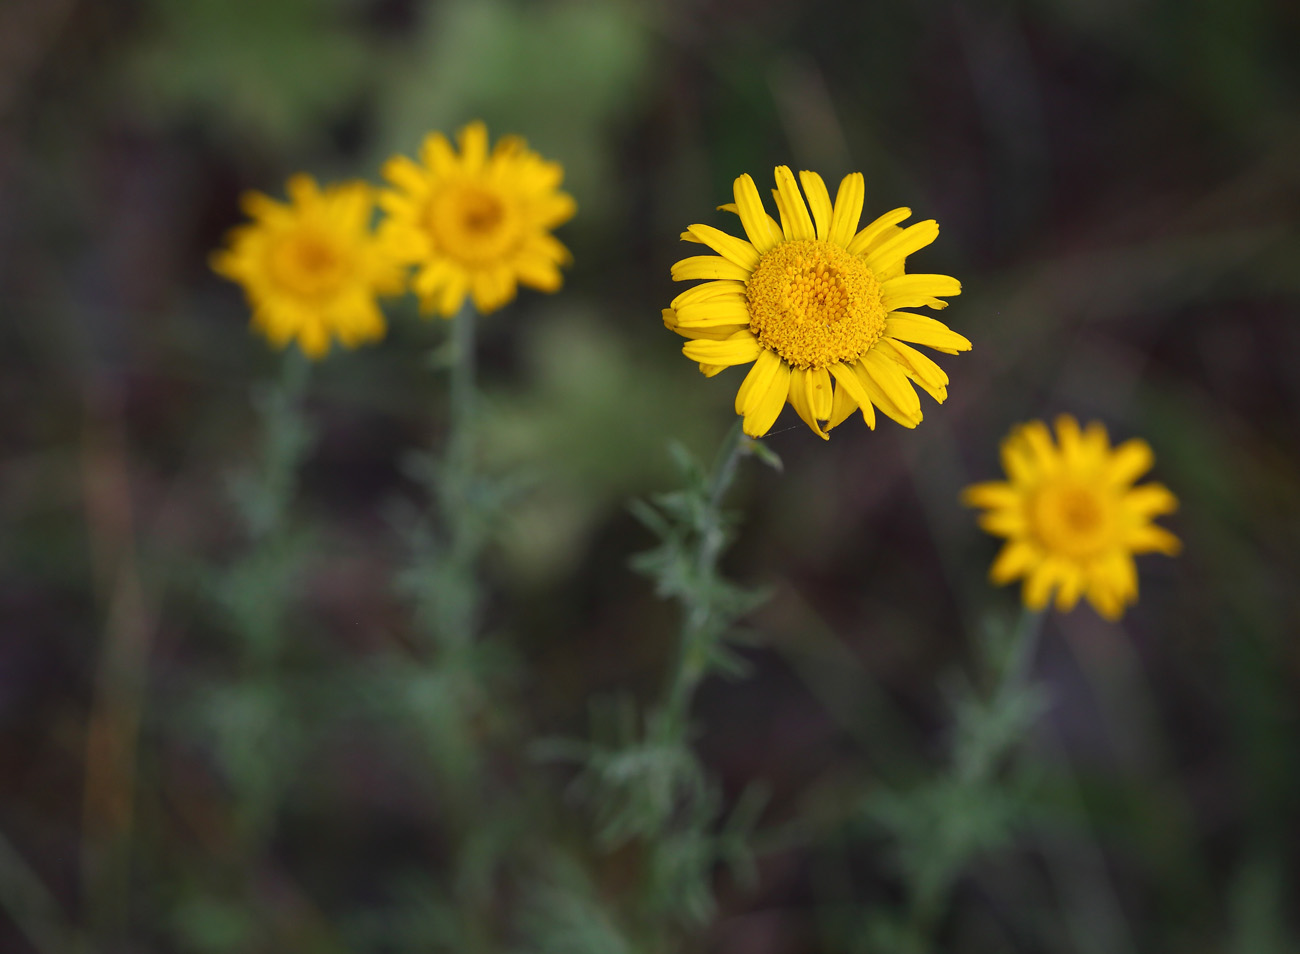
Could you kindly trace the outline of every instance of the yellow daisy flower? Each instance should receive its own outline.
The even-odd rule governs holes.
[[[719,254],[689,257],[672,266],[673,280],[707,280],[677,296],[663,314],[666,327],[689,339],[682,351],[710,376],[730,366],[754,363],[738,391],[735,406],[747,435],[760,438],[771,428],[787,401],[820,438],[859,408],[868,427],[875,427],[875,408],[910,429],[923,419],[913,381],[942,403],[949,377],[932,361],[906,343],[921,344],[949,354],[971,349],[970,342],[935,319],[898,309],[947,306],[939,297],[960,294],[960,282],[945,275],[904,275],[905,257],[934,242],[939,228],[932,219],[901,229],[910,209],[895,209],[858,231],[864,196],[864,176],[855,172],[842,180],[833,206],[822,177],[809,171],[799,173],[807,205],[788,166],[775,168],[778,222],[767,214],[753,180],[747,173],[734,181],[735,203],[719,207],[738,214],[748,241],[706,225],[691,225],[681,238],[706,245]]]
[[[1016,427],[1001,445],[1002,464],[1009,481],[974,484],[963,491],[963,503],[988,510],[979,519],[983,530],[1008,540],[990,568],[991,581],[1001,585],[1023,577],[1022,603],[1031,610],[1045,609],[1054,589],[1057,610],[1069,611],[1083,594],[1104,618],[1116,621],[1139,594],[1134,555],[1153,551],[1173,556],[1182,548],[1177,536],[1151,522],[1153,518],[1177,510],[1177,498],[1158,482],[1132,486],[1154,463],[1153,451],[1144,440],[1132,439],[1112,449],[1104,426],[1093,421],[1082,432],[1074,416],[1062,415],[1056,419],[1056,445],[1045,422],[1033,421]]]
[[[425,138],[418,163],[404,156],[395,156],[384,165],[383,174],[394,186],[382,192],[379,201],[387,216],[380,231],[392,253],[405,263],[419,266],[413,283],[423,310],[451,318],[460,308],[467,293],[480,313],[492,312],[515,298],[517,282],[544,292],[557,292],[563,281],[558,267],[571,261],[570,251],[549,232],[570,219],[577,209],[572,196],[558,190],[564,176],[561,164],[544,160],[518,136],[503,137],[489,154],[487,129],[482,122],[472,122],[459,132],[460,155],[440,132]]]
[[[253,222],[230,230],[226,247],[214,253],[211,264],[217,273],[242,285],[252,309],[252,323],[279,349],[296,339],[306,356],[318,360],[328,352],[332,336],[347,348],[384,337],[385,321],[375,296],[401,293],[404,283],[401,267],[382,252],[370,229],[374,200],[371,188],[363,182],[340,183],[321,189],[311,175],[297,174],[288,181],[288,205],[256,191],[245,194],[241,203]]]

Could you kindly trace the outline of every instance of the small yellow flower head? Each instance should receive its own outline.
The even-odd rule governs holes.
[[[1133,555],[1155,551],[1174,556],[1182,547],[1177,537],[1150,521],[1177,509],[1177,498],[1158,482],[1132,486],[1155,462],[1148,443],[1134,438],[1112,449],[1104,426],[1095,421],[1082,431],[1074,417],[1063,414],[1056,419],[1057,444],[1043,421],[1033,421],[1016,427],[1001,445],[1002,463],[1009,481],[974,484],[963,491],[963,503],[986,510],[979,520],[984,531],[1008,540],[990,568],[990,580],[1001,585],[1023,577],[1022,601],[1031,611],[1045,608],[1055,589],[1057,610],[1070,611],[1082,594],[1107,620],[1119,620],[1126,606],[1138,598],[1138,580]]]
[[[489,153],[487,129],[482,122],[473,122],[459,132],[460,155],[440,132],[427,135],[420,152],[420,164],[404,156],[395,156],[384,165],[383,174],[393,187],[382,191],[379,201],[387,216],[380,230],[387,247],[403,263],[418,266],[413,285],[424,311],[453,317],[468,293],[480,314],[494,311],[514,299],[518,282],[544,292],[557,292],[563,281],[558,267],[572,261],[568,249],[549,233],[575,215],[574,198],[558,189],[564,176],[561,164],[544,160],[516,136],[503,137]]]
[[[373,194],[364,182],[346,182],[321,189],[310,175],[298,174],[288,180],[288,205],[257,192],[246,193],[241,203],[253,222],[231,230],[225,248],[214,253],[211,264],[215,272],[242,285],[252,309],[252,323],[279,349],[296,339],[303,352],[313,360],[325,356],[335,336],[347,348],[384,337],[385,323],[375,296],[399,294],[403,288],[402,268],[383,253],[371,231]]]
[[[860,408],[865,424],[874,429],[876,408],[905,427],[914,428],[923,418],[915,383],[941,403],[946,399],[947,374],[907,341],[950,354],[971,349],[970,341],[933,318],[898,310],[918,307],[945,308],[940,297],[960,294],[960,282],[944,275],[905,275],[905,259],[935,241],[939,228],[932,219],[901,229],[911,210],[898,208],[858,230],[864,199],[864,177],[858,172],[843,178],[833,203],[819,174],[800,172],[804,196],[788,166],[775,169],[776,188],[773,193],[781,222],[768,215],[752,178],[745,174],[734,181],[735,203],[719,207],[738,214],[748,241],[706,225],[692,225],[681,237],[719,253],[685,258],[672,267],[673,280],[707,280],[678,295],[662,314],[666,327],[689,339],[682,350],[709,377],[731,366],[754,363],[737,392],[735,406],[747,435],[758,439],[770,430],[787,402],[820,438]]]

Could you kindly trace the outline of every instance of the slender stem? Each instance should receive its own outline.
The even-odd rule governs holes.
[[[453,360],[450,385],[451,431],[448,453],[453,463],[463,469],[468,469],[472,463],[474,427],[478,401],[476,374],[476,330],[477,314],[472,304],[467,301],[454,319],[453,330]]]
[[[438,486],[430,488],[437,497],[448,540],[446,557],[450,583],[436,597],[439,607],[436,637],[444,649],[464,646],[474,638],[478,623],[479,601],[476,573],[483,537],[476,473],[478,398],[476,366],[476,334],[477,312],[468,300],[455,318],[452,331],[452,358],[449,400],[450,416],[446,450],[442,467],[437,469]]]
[[[713,607],[708,599],[697,595],[688,601],[680,635],[677,658],[665,696],[663,730],[673,737],[684,736],[694,693],[708,669],[716,633],[712,624]],[[717,562],[727,541],[722,515],[721,504],[733,481],[739,461],[745,452],[747,438],[742,433],[742,422],[738,419],[720,445],[708,486],[708,509],[702,520],[693,558],[695,578],[705,590],[717,571]]]

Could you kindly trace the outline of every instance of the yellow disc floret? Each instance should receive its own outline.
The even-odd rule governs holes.
[[[471,122],[459,132],[459,152],[442,133],[426,136],[417,161],[401,155],[392,157],[383,168],[391,187],[381,191],[380,204],[386,215],[380,234],[394,256],[416,269],[412,283],[424,311],[451,318],[468,296],[481,314],[497,310],[515,298],[518,284],[546,292],[556,292],[562,285],[561,267],[570,263],[569,251],[550,232],[573,216],[576,207],[572,196],[560,190],[564,169],[527,148],[521,137],[505,136],[490,149],[487,130],[482,122]]]
[[[768,214],[752,176],[742,175],[733,182],[734,202],[721,207],[738,215],[744,238],[703,223],[690,225],[681,238],[717,254],[692,254],[671,266],[674,281],[704,281],[678,294],[661,314],[666,327],[687,339],[682,352],[710,377],[734,366],[751,365],[736,393],[735,412],[743,417],[744,434],[757,439],[769,432],[788,403],[819,438],[859,411],[867,427],[875,428],[877,411],[911,429],[923,418],[917,387],[941,403],[947,398],[948,374],[913,344],[952,354],[971,349],[971,342],[942,323],[913,309],[946,307],[945,298],[961,294],[961,283],[947,275],[907,272],[908,258],[936,240],[940,230],[933,219],[901,227],[911,213],[908,208],[892,209],[859,229],[865,186],[861,173],[846,175],[833,198],[819,174],[778,166],[774,171],[777,218]]]
[[[1157,482],[1134,486],[1136,480],[1152,466],[1154,456],[1148,443],[1136,438],[1112,448],[1104,427],[1095,421],[1082,430],[1073,416],[1063,415],[1056,420],[1056,441],[1044,421],[1032,421],[1015,428],[1001,446],[1007,480],[970,485],[963,493],[966,504],[984,509],[979,525],[1007,541],[990,568],[990,578],[999,585],[1023,578],[1022,601],[1030,610],[1043,610],[1055,594],[1056,609],[1067,611],[1085,596],[1103,617],[1114,620],[1137,598],[1138,581],[1134,555],[1150,552],[1177,554],[1181,542],[1152,520],[1177,508],[1177,498]]]
[[[1117,495],[1067,478],[1048,482],[1033,495],[1027,508],[1027,516],[1031,531],[1045,549],[1078,559],[1086,559],[1103,551],[1115,538]]]
[[[252,323],[278,348],[296,341],[306,355],[316,360],[327,354],[334,339],[349,348],[383,337],[386,323],[375,299],[380,296],[400,293],[406,283],[399,263],[387,253],[372,231],[373,191],[363,182],[345,182],[320,187],[312,177],[300,174],[289,179],[287,204],[256,192],[247,194],[242,201],[252,221],[231,230],[225,246],[213,254],[212,266],[220,274],[242,285],[252,308]]]
[[[825,368],[838,362],[855,360],[871,349],[884,333],[886,314],[882,306],[880,282],[862,260],[838,245],[818,239],[781,243],[763,256],[745,286],[752,334],[796,368]]]
[[[431,198],[427,212],[427,224],[438,248],[448,257],[470,267],[488,265],[508,255],[518,243],[521,235],[517,214],[513,214],[506,197],[475,182],[452,182]]]

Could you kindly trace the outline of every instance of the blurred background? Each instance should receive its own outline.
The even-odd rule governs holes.
[[[998,477],[997,442],[1015,422],[1065,411],[1105,421],[1115,439],[1144,435],[1183,509],[1165,521],[1186,543],[1180,558],[1141,558],[1142,599],[1116,627],[1086,608],[1048,620],[1035,669],[1049,704],[1024,754],[1035,789],[1007,823],[979,830],[941,926],[937,950],[1277,954],[1300,950],[1300,557],[1300,6],[1280,0],[930,0],[909,4],[679,0],[650,3],[571,0],[2,0],[0,37],[0,950],[178,952],[452,950],[435,897],[448,875],[438,772],[417,756],[402,713],[377,705],[370,674],[410,641],[399,502],[421,496],[400,462],[444,432],[446,377],[429,361],[448,329],[400,302],[381,345],[333,355],[314,370],[305,401],[316,441],[303,469],[295,516],[310,542],[292,587],[280,679],[269,702],[236,662],[213,585],[242,550],[229,485],[262,441],[254,394],[277,376],[280,359],[249,331],[242,293],[207,267],[247,188],[279,195],[289,173],[376,179],[383,159],[477,116],[563,163],[580,213],[558,233],[575,254],[562,294],[530,294],[480,324],[485,454],[495,472],[526,469],[530,487],[505,512],[485,565],[491,633],[515,655],[513,689],[526,738],[585,734],[589,698],[620,691],[652,699],[672,655],[678,615],[626,561],[653,543],[625,500],[676,485],[670,440],[707,458],[730,425],[738,370],[704,380],[659,323],[686,224],[735,225],[715,209],[744,171],[767,183],[775,163],[867,178],[867,217],[904,204],[944,229],[912,268],[958,276],[965,289],[943,318],[974,342],[973,353],[943,358],[952,397],[915,431],[845,424],[823,445],[788,411],[768,440],[786,471],[747,466],[731,499],[744,522],[725,564],[731,578],[770,586],[743,681],[710,680],[697,700],[698,748],[730,799],[755,779],[771,789],[759,828],[790,833],[760,847],[752,884],[717,873],[718,910],[676,948],[750,954],[870,950],[860,914],[899,903],[899,862],[887,836],[841,809],[905,764],[942,767],[951,740],[953,680],[976,658],[982,633],[1015,620],[1018,597],[984,582],[995,547],[956,500],[964,483]],[[554,799],[557,827],[582,830],[567,771],[519,752],[494,777]],[[230,765],[278,778],[257,851],[242,850]],[[593,861],[592,893],[616,908],[631,859]],[[568,942],[531,936],[527,922],[470,949],[557,950]],[[493,902],[508,922],[516,901],[505,888]],[[568,951],[601,949],[576,933]]]

